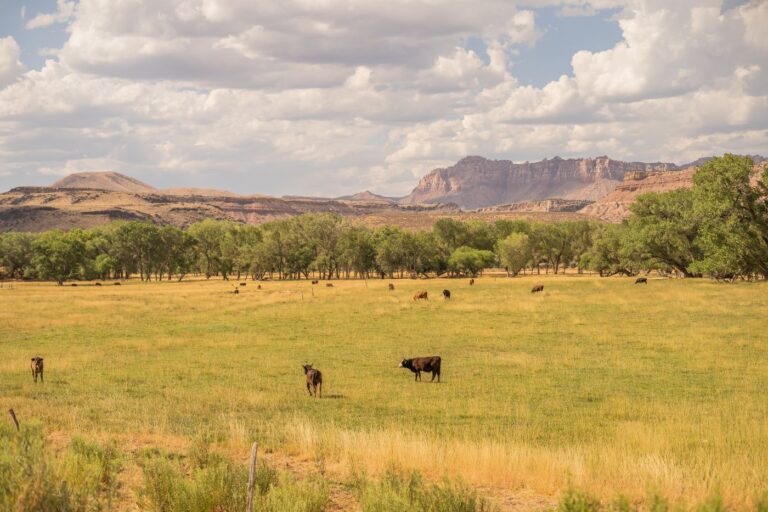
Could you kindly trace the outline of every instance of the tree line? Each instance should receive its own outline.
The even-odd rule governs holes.
[[[604,276],[619,273],[631,275],[652,270],[690,277],[707,275],[720,279],[768,277],[768,170],[755,177],[751,159],[729,155],[709,161],[694,176],[694,188],[640,195],[632,206],[629,219],[616,225],[581,220],[550,223],[509,220],[492,221],[440,219],[428,231],[413,231],[391,226],[371,228],[335,214],[308,214],[270,222],[257,226],[214,220],[202,220],[186,229],[143,222],[116,222],[90,229],[54,230],[37,234],[18,232],[0,234],[0,263],[2,276],[19,279],[51,279],[61,284],[68,280],[117,279],[137,276],[143,280],[182,279],[189,274],[223,278],[320,279],[438,276],[475,276],[492,267],[503,267],[511,277],[522,272],[559,273],[567,269],[595,271]]]

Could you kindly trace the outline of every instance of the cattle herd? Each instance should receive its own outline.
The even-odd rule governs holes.
[[[411,370],[415,375],[415,381],[421,381],[421,372],[431,373],[432,377],[430,382],[434,382],[435,378],[440,382],[441,368],[441,356],[428,356],[404,359],[400,362],[399,367]],[[310,397],[322,398],[322,386],[323,380],[322,373],[311,364],[302,365],[306,379],[306,386]],[[38,375],[42,384],[43,382],[44,361],[42,357],[32,357],[30,364],[33,380],[37,384]],[[414,301],[423,300],[428,300],[428,291],[417,291],[413,298]],[[543,292],[544,284],[536,284],[531,289],[531,293]],[[451,299],[451,291],[445,288],[442,292],[443,298],[447,300]],[[639,277],[635,280],[635,284],[648,284],[647,277]],[[391,292],[395,289],[394,284],[389,283],[388,288]],[[469,285],[475,285],[475,280],[470,278]],[[333,283],[326,283],[326,287],[333,287]],[[318,280],[313,280],[312,285],[319,284]],[[247,284],[243,282],[238,284],[243,288]],[[235,288],[233,293],[238,294],[240,289]],[[101,286],[101,283],[96,283],[96,286]],[[256,289],[261,289],[260,283]],[[121,285],[118,281],[114,285]],[[71,286],[77,286],[74,282]]]

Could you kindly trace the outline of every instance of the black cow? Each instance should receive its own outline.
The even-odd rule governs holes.
[[[542,292],[544,288],[544,285],[540,284],[533,286],[531,290],[531,293],[535,293]]]
[[[30,365],[34,382],[36,383],[39,374],[41,383],[44,383],[43,376],[44,367],[43,358],[39,357],[32,357]]]
[[[451,294],[450,290],[446,289],[444,289],[442,293],[445,300],[446,299],[451,299]]]
[[[320,371],[312,367],[312,364],[302,365],[306,378],[306,386],[311,398],[314,390],[314,397],[317,398],[319,393],[319,398],[322,398],[322,375]]]
[[[99,286],[99,287],[103,285],[99,282],[97,282],[93,285],[98,286]]]
[[[647,278],[643,277],[638,277],[635,282],[634,284],[647,284]]]
[[[428,357],[421,357],[409,359],[403,359],[400,364],[399,367],[408,369],[415,373],[415,381],[421,381],[421,371],[425,372],[432,373],[432,382],[437,376],[437,381],[440,382],[441,364],[441,356],[430,356]]]
[[[238,284],[240,285],[238,286],[244,287],[248,284],[246,282],[242,282]]]

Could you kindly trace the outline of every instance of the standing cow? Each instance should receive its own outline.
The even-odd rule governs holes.
[[[319,398],[322,398],[322,375],[320,371],[316,369],[314,369],[312,363],[307,365],[302,365],[306,378],[306,387],[311,398],[314,390],[314,397],[317,398],[319,392]]]
[[[544,285],[540,284],[533,286],[531,290],[531,293],[535,293],[542,292],[544,288]]]
[[[44,366],[43,358],[39,357],[32,357],[31,360],[30,366],[34,382],[36,383],[38,375],[42,384],[44,382],[43,378]]]
[[[469,282],[470,287],[471,286],[475,284],[475,282],[474,278],[471,278]]]
[[[424,300],[428,300],[428,292],[426,291],[419,291],[414,295],[413,300],[416,301],[423,299]]]
[[[421,381],[421,372],[432,373],[431,383],[437,378],[438,383],[440,382],[441,366],[441,356],[430,356],[428,357],[421,357],[409,359],[403,359],[398,367],[410,369],[415,375],[415,381]]]
[[[646,284],[647,286],[647,278],[643,277],[638,277],[635,282],[634,284]]]
[[[444,298],[444,299],[448,300],[451,299],[451,294],[450,290],[446,289],[444,289],[442,293]]]
[[[396,288],[395,287],[393,283],[389,283],[388,285],[388,289],[391,291],[392,291]]]

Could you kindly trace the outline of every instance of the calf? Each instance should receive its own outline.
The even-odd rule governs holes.
[[[319,398],[322,398],[322,375],[320,371],[312,367],[312,363],[307,365],[302,365],[306,378],[306,387],[311,398],[314,390],[314,397],[317,398],[319,393]]]
[[[647,284],[647,278],[643,277],[638,277],[635,282],[634,284]]]
[[[391,292],[392,291],[395,289],[394,284],[390,283],[389,283],[388,288]]]
[[[421,357],[409,359],[403,359],[400,364],[399,367],[408,369],[415,373],[415,381],[421,381],[421,371],[425,372],[432,373],[431,383],[437,377],[438,384],[440,382],[441,366],[441,356],[430,356],[428,357]]]
[[[540,284],[536,284],[538,285],[533,286],[531,290],[531,294],[532,293],[542,292],[544,288],[544,285]]]
[[[470,287],[471,286],[474,285],[475,281],[474,278],[471,278],[469,282]]]
[[[43,376],[44,367],[43,358],[39,357],[32,357],[30,365],[34,382],[36,383],[39,374],[41,383],[44,383]]]
[[[442,292],[444,299],[451,299],[451,293],[448,289],[444,289]]]
[[[414,295],[413,300],[416,301],[421,299],[426,300],[428,300],[428,292],[426,291],[419,291]]]

